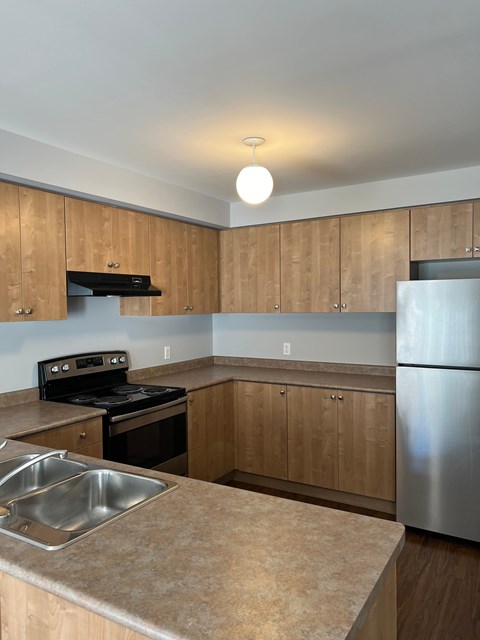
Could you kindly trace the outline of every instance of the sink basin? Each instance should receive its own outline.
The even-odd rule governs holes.
[[[176,483],[169,483],[153,478],[107,469],[92,469],[39,491],[11,500],[6,506],[10,515],[1,519],[0,531],[49,550],[60,549],[87,535],[176,487]]]
[[[86,464],[65,459],[55,458],[51,457],[43,460],[19,473],[19,474],[13,477],[0,487],[0,504],[4,504],[12,499],[45,487],[49,485],[72,477],[86,470],[87,466]],[[0,462],[0,479],[13,469],[30,460],[37,457],[39,453],[32,453],[11,458],[4,461]]]

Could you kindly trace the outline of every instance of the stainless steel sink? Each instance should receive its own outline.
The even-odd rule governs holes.
[[[0,487],[0,504],[4,505],[8,501],[52,484],[72,477],[86,470],[87,466],[86,464],[65,459],[55,458],[51,457],[40,461],[34,465],[22,471]],[[11,458],[0,462],[0,478],[2,478],[11,471],[26,462],[38,457],[39,453],[32,453]]]
[[[104,526],[114,520],[134,510],[176,487],[176,483],[168,483],[154,478],[102,468],[88,470],[76,476],[45,488],[12,500],[6,504],[6,512],[0,519],[0,531],[49,550],[60,549]]]

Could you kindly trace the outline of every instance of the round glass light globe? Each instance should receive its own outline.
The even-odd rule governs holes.
[[[250,204],[259,204],[265,201],[271,195],[273,188],[273,180],[271,174],[265,167],[252,164],[242,169],[239,174],[236,181],[236,186],[237,192],[241,199]]]

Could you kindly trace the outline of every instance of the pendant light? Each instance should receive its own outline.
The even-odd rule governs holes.
[[[256,164],[255,159],[255,153],[256,147],[264,143],[265,139],[261,137],[248,137],[243,140],[244,145],[252,147],[252,164],[242,169],[239,174],[236,181],[236,186],[237,192],[241,199],[250,204],[259,204],[265,201],[269,197],[272,192],[273,186],[273,180],[269,171],[264,167]]]

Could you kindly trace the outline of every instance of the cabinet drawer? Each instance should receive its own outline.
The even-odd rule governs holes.
[[[19,438],[17,439],[22,442],[57,449],[65,449],[72,451],[102,442],[102,420],[100,417],[76,423],[63,427],[47,430],[43,432]]]
[[[99,443],[92,444],[88,446],[77,449],[73,452],[75,453],[99,459],[103,459],[103,446],[102,442],[97,442]]]

